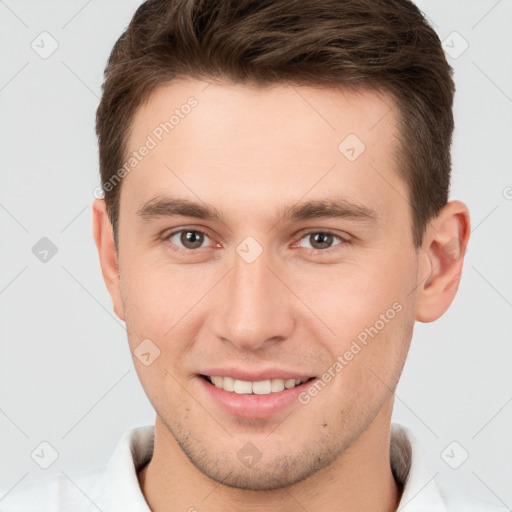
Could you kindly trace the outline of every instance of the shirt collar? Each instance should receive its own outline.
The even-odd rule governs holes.
[[[117,446],[108,464],[107,476],[112,498],[111,510],[131,510],[139,512],[151,512],[149,507],[140,488],[137,472],[152,458],[154,443],[154,425],[145,425],[131,430],[124,434]]]
[[[439,512],[446,512],[446,507],[434,479],[435,475],[428,468],[423,450],[416,436],[407,428],[396,423],[391,423],[391,430],[390,461],[393,473],[398,482],[402,485],[403,491],[397,512],[409,512],[421,510],[427,510]]]

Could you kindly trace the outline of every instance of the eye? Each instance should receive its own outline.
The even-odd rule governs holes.
[[[181,229],[183,230],[176,231],[170,234],[167,238],[168,241],[177,246],[184,249],[191,250],[198,249],[202,247],[204,242],[210,238],[204,233],[200,231],[189,229]]]
[[[302,237],[298,243],[299,246],[309,248],[309,249],[325,251],[330,249],[335,246],[340,245],[346,241],[341,237],[332,233],[324,231],[319,231],[317,232],[311,232]],[[334,244],[332,243],[336,240],[340,242]],[[305,241],[307,245],[303,245],[303,241]]]

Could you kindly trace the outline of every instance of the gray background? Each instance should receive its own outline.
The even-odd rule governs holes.
[[[57,1],[0,0],[0,223],[1,229],[0,272],[0,483],[0,498],[18,484],[107,462],[121,435],[129,428],[154,421],[154,414],[134,372],[123,323],[115,317],[102,278],[91,231],[91,204],[95,187],[99,184],[94,119],[104,67],[109,51],[140,1],[71,0]],[[512,171],[512,0],[426,0],[418,2],[446,44],[457,85],[452,198],[466,201],[472,214],[472,234],[458,295],[449,311],[434,324],[417,324],[411,351],[397,393],[394,420],[412,428],[424,445],[429,463],[438,482],[495,503],[512,505],[512,341],[510,321],[512,317]],[[48,237],[59,251],[42,263],[31,250],[42,237]],[[54,40],[60,45],[52,55],[43,59],[31,46],[33,40],[39,53],[50,50]],[[40,467],[51,462],[52,449],[39,444],[46,440],[59,455],[47,470]],[[457,469],[452,469],[462,461],[467,451],[470,457]],[[46,455],[30,458],[32,452]]]

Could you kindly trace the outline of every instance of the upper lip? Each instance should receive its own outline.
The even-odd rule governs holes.
[[[274,368],[269,368],[257,370],[250,370],[238,368],[212,368],[206,369],[200,372],[201,375],[210,376],[232,377],[233,379],[253,382],[258,381],[277,379],[294,379],[298,380],[312,377],[311,374],[300,372]]]

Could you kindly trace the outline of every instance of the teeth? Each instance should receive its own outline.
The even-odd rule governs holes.
[[[282,379],[272,379],[271,382],[271,391],[274,392],[279,392],[284,390],[285,389],[284,380]]]
[[[238,380],[234,380],[234,392],[238,394],[251,394],[252,392],[252,383],[247,381]],[[222,387],[218,385],[220,384],[216,384],[217,387]],[[221,377],[219,377],[219,379],[224,379]]]
[[[295,379],[287,379],[284,381],[284,385],[286,389],[287,389],[291,388],[295,386]]]
[[[222,387],[224,390],[232,392],[234,391],[234,379],[230,377],[219,377],[217,378],[221,381],[218,387]]]
[[[209,379],[216,387],[222,389],[239,394],[248,394],[267,395],[267,394],[280,392],[286,389],[292,388],[308,380],[308,378],[300,379],[275,379],[252,382],[234,379],[230,377],[212,376]]]
[[[261,395],[270,394],[271,392],[271,380],[264,380],[266,381],[261,381],[253,382],[252,385],[252,392],[255,394]]]

